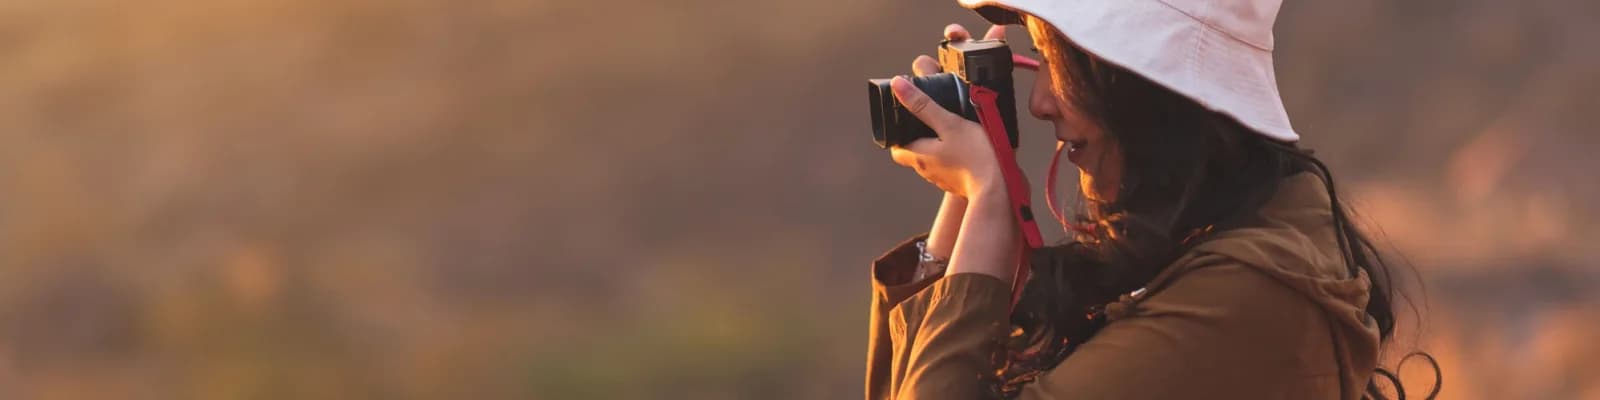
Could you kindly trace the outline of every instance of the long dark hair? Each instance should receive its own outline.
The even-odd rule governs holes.
[[[1055,95],[1086,115],[1114,140],[1123,154],[1122,183],[1113,202],[1087,200],[1077,222],[1090,228],[1066,245],[1034,257],[1032,276],[1011,319],[1019,333],[1008,342],[996,390],[1003,395],[1013,395],[1037,374],[1055,368],[1084,339],[1096,330],[1099,322],[1085,316],[1089,311],[1145,284],[1210,233],[1248,225],[1286,177],[1309,171],[1322,179],[1332,206],[1332,218],[1340,248],[1351,277],[1363,270],[1372,282],[1366,313],[1376,321],[1382,343],[1387,344],[1394,334],[1397,290],[1390,264],[1355,223],[1340,198],[1328,167],[1306,150],[1259,135],[1230,117],[1210,110],[1186,97],[1080,49],[1043,21],[1029,18],[1030,32],[1046,44],[1042,46],[1055,82]],[[1394,373],[1381,369],[1376,373],[1389,379],[1404,399],[1404,391]],[[1375,381],[1367,383],[1367,396],[1385,398]]]

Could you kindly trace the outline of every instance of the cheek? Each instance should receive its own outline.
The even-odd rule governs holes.
[[[1090,124],[1082,124],[1078,135],[1087,143],[1084,155],[1079,158],[1085,162],[1079,166],[1080,174],[1080,188],[1085,196],[1096,200],[1110,202],[1116,201],[1120,188],[1124,170],[1124,158],[1118,143],[1097,126]]]
[[[1034,87],[1029,99],[1029,111],[1037,119],[1049,121],[1057,125],[1058,131],[1058,137],[1064,140],[1069,139],[1086,139],[1085,135],[1097,133],[1097,128],[1080,112],[1067,101],[1056,96],[1051,80],[1046,73],[1036,74]]]
[[[1056,138],[1063,140],[1082,140],[1088,144],[1085,156],[1080,158],[1086,165],[1078,165],[1080,189],[1086,197],[1099,201],[1115,201],[1121,182],[1123,163],[1120,151],[1108,135],[1083,112],[1055,94],[1049,73],[1037,73],[1029,101],[1029,111],[1036,118],[1049,121],[1057,125]]]
[[[1116,201],[1121,187],[1124,169],[1124,160],[1119,149],[1114,146],[1106,146],[1107,148],[1098,156],[1102,162],[1094,180],[1094,190],[1098,192],[1099,196],[1109,201]]]
[[[1087,117],[1085,113],[1069,105],[1061,108],[1062,122],[1072,133],[1073,140],[1083,140],[1092,145],[1096,145],[1105,141],[1102,130]]]
[[[1059,127],[1067,131],[1072,140],[1098,140],[1099,130],[1084,113],[1069,101],[1058,97],[1047,79],[1041,79],[1046,84],[1035,88],[1032,105],[1038,109],[1034,110],[1035,115],[1048,114],[1050,118],[1040,118],[1050,120],[1060,125]]]

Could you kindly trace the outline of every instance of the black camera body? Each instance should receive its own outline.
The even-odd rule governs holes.
[[[998,93],[997,104],[1012,148],[1018,146],[1017,116],[1013,73],[1013,60],[1011,51],[1003,39],[981,40],[943,41],[938,49],[939,60],[943,73],[910,78],[911,83],[920,89],[938,105],[969,120],[979,121],[977,107],[970,98],[971,86],[980,86]],[[890,79],[870,79],[869,84],[869,99],[874,142],[881,148],[904,145],[921,138],[934,138],[938,135],[923,123],[897,100],[889,84]]]

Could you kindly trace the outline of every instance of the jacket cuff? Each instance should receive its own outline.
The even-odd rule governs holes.
[[[937,274],[912,281],[920,261],[916,243],[927,239],[927,234],[920,234],[907,239],[879,257],[872,264],[873,290],[887,304],[892,305],[900,303],[938,280],[944,274]]]

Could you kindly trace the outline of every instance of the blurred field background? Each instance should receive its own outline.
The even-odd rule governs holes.
[[[15,0],[0,2],[0,399],[637,399],[857,398],[861,389],[870,257],[930,223],[938,194],[869,143],[862,80],[907,72],[913,56],[932,52],[944,23],[960,22],[981,31],[980,19],[949,1],[863,0],[849,2],[264,0]],[[1339,174],[1355,205],[1426,278],[1425,320],[1407,326],[1394,353],[1415,347],[1434,352],[1444,367],[1448,399],[1600,399],[1600,206],[1600,134],[1600,2],[1544,0],[1287,1],[1277,27],[1279,80],[1296,127]],[[1025,117],[1023,162],[1041,178],[1051,143],[1044,125]],[[1431,381],[1409,366],[1404,372],[1420,394]]]

